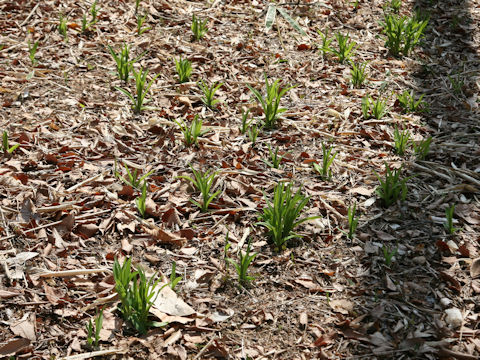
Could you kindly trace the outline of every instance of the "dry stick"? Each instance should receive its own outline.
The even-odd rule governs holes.
[[[101,173],[100,173],[77,184],[65,190],[66,193],[69,193],[74,191],[79,188],[88,183],[96,180],[105,174]]]
[[[123,349],[117,348],[119,349],[113,348],[115,349],[102,350],[91,352],[80,354],[68,356],[59,359],[62,360],[78,360],[89,359],[98,356],[111,355],[125,352],[125,349]]]
[[[19,26],[20,27],[21,27],[27,23],[28,21],[32,16],[37,9],[40,3],[39,1],[32,10],[27,17]]]
[[[202,355],[206,352],[212,343],[220,337],[216,336],[215,336],[205,345],[195,357],[194,360],[200,359]]]
[[[82,269],[68,270],[53,272],[46,272],[38,274],[37,275],[42,278],[61,277],[67,277],[71,276],[82,275],[93,274],[101,272],[111,272],[111,270],[98,268],[99,269]]]

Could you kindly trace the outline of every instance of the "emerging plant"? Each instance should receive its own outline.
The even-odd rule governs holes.
[[[352,67],[350,71],[351,75],[351,81],[354,87],[358,87],[360,86],[365,82],[367,74],[366,73],[366,68],[367,64],[363,63],[364,64],[357,64],[353,62],[350,63]]]
[[[125,83],[129,81],[130,73],[133,67],[133,63],[139,60],[143,56],[145,52],[140,55],[136,58],[131,60],[129,59],[130,51],[128,44],[124,44],[123,47],[119,53],[116,53],[111,46],[108,45],[109,51],[116,63],[117,75],[119,79],[125,82]]]
[[[397,126],[395,124],[394,134],[395,152],[399,155],[404,155],[406,151],[407,147],[410,142],[411,135],[407,128],[401,131],[399,131]]]
[[[97,15],[99,11],[96,6],[97,6],[97,0],[95,0],[92,5],[90,9],[90,12],[92,19],[90,23],[90,24],[94,24],[98,21],[97,16]]]
[[[453,204],[445,209],[446,221],[444,224],[444,227],[449,234],[451,235],[460,229],[454,227],[453,224],[453,217],[455,206],[455,204]]]
[[[136,0],[135,3],[135,15],[137,15],[141,0]]]
[[[401,172],[402,168],[391,171],[387,163],[386,166],[385,180],[382,180],[379,175],[375,171],[375,175],[376,175],[380,183],[376,190],[377,195],[379,196],[382,201],[382,205],[387,208],[399,200],[405,200],[407,193],[407,188],[406,183],[409,179],[409,177],[402,179],[400,177]]]
[[[404,113],[411,112],[422,112],[427,110],[427,106],[426,102],[422,101],[424,97],[423,93],[418,100],[415,100],[413,91],[408,92],[406,89],[403,93],[397,94],[397,98],[398,102]]]
[[[141,195],[136,198],[135,200],[137,208],[142,218],[144,218],[145,217],[146,209],[147,186],[147,183],[144,181],[141,192]]]
[[[396,14],[398,14],[402,3],[402,0],[389,0],[391,1],[384,6],[384,11],[387,10],[389,10]]]
[[[398,247],[393,248],[393,246],[390,250],[390,247],[386,245],[383,245],[382,249],[385,262],[385,263],[387,267],[390,267],[393,261],[394,256],[396,255],[398,251]]]
[[[98,347],[100,332],[102,328],[103,322],[103,309],[98,312],[94,321],[95,325],[95,327],[93,326],[92,321],[90,318],[89,321],[87,325],[86,324],[87,334],[87,343],[88,347],[92,348],[93,345],[96,349]],[[95,328],[95,332],[94,334],[94,330]]]
[[[265,79],[266,93],[265,99],[260,92],[247,84],[247,86],[254,95],[262,107],[265,116],[264,123],[264,128],[271,129],[275,127],[278,119],[278,115],[286,111],[286,108],[279,108],[280,100],[288,91],[295,86],[281,88],[279,84],[279,80],[274,81],[271,85],[269,82],[266,73],[264,75]]]
[[[369,119],[371,115],[371,99],[369,95],[363,96],[361,106],[362,114],[365,120]]]
[[[142,182],[145,183],[146,178],[151,175],[154,171],[153,169],[139,178],[139,174],[137,169],[135,169],[132,173],[130,170],[128,166],[129,165],[124,164],[127,174],[127,179],[120,175],[120,174],[117,170],[117,163],[115,159],[114,166],[114,173],[115,177],[122,181],[127,185],[129,185],[137,189],[141,189]]]
[[[240,132],[244,135],[247,131],[250,125],[253,121],[253,119],[249,121],[248,120],[248,116],[250,111],[249,109],[245,112],[242,108],[242,120],[241,127],[239,127]]]
[[[452,75],[448,75],[448,78],[451,85],[451,87],[455,95],[460,95],[464,92],[463,91],[465,84],[463,78],[461,78],[459,74],[454,74]]]
[[[30,41],[28,42],[29,52],[29,57],[31,61],[31,65],[35,67],[38,62],[35,57],[39,42],[37,41],[32,45]]]
[[[333,146],[327,147],[323,142],[322,145],[322,166],[317,163],[313,163],[313,168],[314,166],[315,171],[317,171],[324,180],[330,180],[332,175],[332,172],[330,168],[338,152],[335,152],[332,156]]]
[[[323,55],[324,55],[332,51],[331,46],[333,39],[328,39],[328,29],[327,29],[324,34],[322,31],[318,30],[317,29],[317,33],[321,36],[322,40],[322,44],[320,48],[319,49]]]
[[[191,29],[193,33],[193,36],[196,41],[201,40],[208,31],[208,29],[207,25],[208,19],[203,20],[203,21],[199,19],[193,13],[192,18],[192,20]]]
[[[249,128],[248,133],[249,140],[251,141],[253,145],[255,145],[259,132],[261,128],[256,123]]]
[[[343,35],[339,33],[336,33],[335,36],[337,40],[338,46],[338,50],[330,48],[330,52],[332,53],[338,57],[340,63],[344,63],[345,61],[350,59],[351,56],[357,47],[357,46],[356,42],[352,41],[350,41],[349,35]]]
[[[201,99],[204,104],[208,107],[212,109],[216,106],[215,105],[220,101],[214,98],[216,91],[224,84],[222,83],[215,83],[210,85],[212,86],[208,86],[203,80],[197,83],[198,87],[202,90],[203,95]]]
[[[146,19],[148,14],[145,14],[143,17],[139,15],[137,15],[137,35],[141,35],[145,32],[151,29],[151,27],[147,27],[143,28],[143,25]]]
[[[228,263],[232,264],[235,268],[238,276],[238,280],[241,285],[245,286],[249,284],[255,277],[248,275],[248,268],[249,266],[257,255],[256,253],[250,255],[251,247],[251,240],[249,240],[246,252],[244,253],[240,250],[238,251],[239,263],[238,263],[231,258],[227,257],[225,259]],[[228,237],[227,240],[228,243]]]
[[[179,79],[179,83],[184,83],[189,81],[192,71],[192,67],[191,62],[187,59],[182,59],[181,56],[179,60],[175,59],[175,63],[177,74]]]
[[[131,258],[129,258],[121,266],[116,258],[113,267],[113,271],[115,283],[115,289],[119,296],[121,302],[120,311],[124,320],[131,324],[141,335],[145,334],[150,326],[162,327],[168,324],[164,323],[153,322],[148,319],[149,311],[160,291],[166,284],[157,290],[156,287],[160,280],[154,280],[155,275],[148,280],[143,269],[139,267],[136,271],[132,272],[131,265]]]
[[[304,222],[318,218],[318,216],[315,216],[298,219],[303,209],[310,199],[302,195],[300,189],[295,193],[292,192],[292,184],[285,185],[282,181],[274,187],[273,202],[268,201],[266,194],[264,193],[266,204],[260,217],[261,221],[256,224],[267,228],[269,237],[274,243],[276,251],[280,251],[286,248],[287,241],[294,238],[303,236],[293,232],[296,227]]]
[[[198,191],[200,191],[202,198],[202,203],[198,202],[192,199],[190,199],[191,202],[200,208],[202,212],[206,212],[210,204],[221,192],[221,190],[216,191],[215,193],[211,194],[210,191],[215,181],[215,177],[218,173],[218,171],[213,172],[207,171],[203,173],[199,170],[195,170],[190,164],[190,167],[193,173],[194,177],[184,176],[178,176],[178,178],[185,179],[191,182]]]
[[[386,14],[384,21],[381,25],[384,27],[383,32],[386,34],[387,38],[385,42],[385,47],[389,49],[390,53],[394,56],[402,55],[407,56],[410,52],[418,43],[423,36],[423,33],[428,23],[428,19],[420,20],[420,16],[416,15],[410,18],[406,16],[401,17],[401,16],[393,14]]]
[[[98,21],[97,16],[99,10],[96,8],[97,2],[95,0],[90,9],[91,19],[90,21],[87,21],[87,14],[85,13],[82,18],[82,22],[81,33],[85,33],[90,30],[91,27],[95,25]]]
[[[432,140],[431,136],[417,143],[416,142],[412,142],[414,150],[416,157],[420,160],[424,160],[428,154],[430,149],[430,145]]]
[[[175,121],[179,127],[184,136],[184,140],[187,147],[194,145],[194,144],[198,146],[198,137],[201,136],[209,131],[208,129],[203,131],[201,130],[202,126],[202,120],[196,114],[192,122],[189,127],[182,121]]]
[[[146,81],[148,73],[148,70],[141,69],[137,72],[132,68],[136,86],[136,93],[133,95],[130,91],[116,86],[115,89],[119,90],[129,98],[132,102],[132,108],[135,114],[138,114],[147,107],[144,107],[144,103],[150,101],[145,99],[146,95],[156,79],[160,74],[158,74],[151,79],[149,83]]]
[[[349,230],[347,236],[349,239],[353,239],[354,235],[355,232],[358,225],[358,218],[355,218],[356,212],[356,203],[355,203],[352,209],[351,205],[348,209],[348,213],[347,214],[348,218]]]
[[[267,146],[269,151],[270,161],[262,159],[264,163],[270,167],[275,169],[279,169],[281,161],[282,161],[283,157],[284,156],[278,156],[279,147],[277,146],[275,150],[276,151],[272,151],[271,146],[268,144]]]
[[[376,119],[380,119],[384,117],[388,112],[387,105],[387,99],[382,100],[379,96],[375,101],[368,95],[362,98],[362,114],[365,119],[369,119],[372,117]]]
[[[179,281],[181,281],[182,277],[180,276],[177,277],[176,274],[176,263],[174,260],[172,263],[172,269],[171,271],[169,285],[172,290],[174,290]]]
[[[62,14],[60,14],[58,29],[59,33],[63,36],[65,41],[68,42],[68,38],[67,29],[68,28],[67,23],[67,18]]]
[[[2,140],[2,149],[4,153],[8,154],[12,154],[20,145],[21,144],[17,144],[10,146],[9,143],[8,135],[7,131],[3,131]]]

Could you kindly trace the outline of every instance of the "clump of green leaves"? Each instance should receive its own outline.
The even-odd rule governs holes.
[[[381,99],[379,96],[375,101],[368,95],[362,98],[362,103],[361,108],[364,119],[368,119],[372,118],[379,119],[383,118],[388,112],[387,105],[387,99]]]
[[[377,173],[375,173],[380,183],[380,184],[376,189],[376,193],[380,198],[383,206],[387,208],[399,200],[405,200],[407,193],[407,188],[406,183],[409,179],[409,177],[405,178],[400,178],[402,168],[393,170],[393,172],[387,163],[386,168],[385,178],[383,181]]]
[[[238,280],[241,285],[245,286],[249,284],[255,278],[248,275],[248,268],[258,253],[250,254],[251,248],[251,240],[249,239],[246,252],[244,254],[239,248],[238,255],[239,261],[238,263],[233,259],[229,257],[225,256],[226,261],[234,266],[236,270],[238,276]],[[227,243],[225,247],[227,253],[229,247],[228,236],[227,234]]]
[[[396,255],[398,251],[398,247],[394,247],[390,248],[389,246],[385,245],[383,245],[382,249],[385,262],[386,266],[389,267],[390,267],[393,261],[394,256]]]
[[[94,1],[91,6],[90,9],[91,20],[89,22],[87,19],[87,14],[85,13],[82,18],[82,22],[81,33],[85,33],[90,30],[90,28],[94,26],[98,21],[97,15],[99,10],[97,8],[97,1]]]
[[[400,94],[397,94],[397,98],[398,102],[404,113],[411,112],[415,113],[416,112],[422,112],[427,110],[427,105],[425,101],[423,101],[424,95],[423,93],[416,101],[413,91],[408,91],[406,90]]]
[[[141,189],[141,185],[145,182],[146,178],[151,175],[154,171],[155,170],[152,170],[140,177],[139,178],[140,174],[139,174],[137,169],[136,168],[133,172],[129,169],[128,165],[124,164],[125,169],[127,173],[127,178],[123,177],[117,170],[117,163],[115,159],[114,168],[114,173],[115,177],[124,182],[125,184],[137,189]]]
[[[65,41],[68,42],[68,38],[67,29],[68,29],[67,22],[67,18],[62,14],[60,14],[58,29],[59,33],[63,36]]]
[[[179,79],[179,83],[184,83],[189,81],[192,73],[192,67],[191,62],[187,59],[182,59],[181,56],[179,60],[175,59],[175,63],[177,74]]]
[[[199,170],[195,170],[190,164],[190,167],[193,173],[193,178],[189,176],[178,176],[178,178],[185,179],[191,182],[194,186],[200,192],[202,199],[201,203],[195,200],[190,199],[191,202],[200,208],[202,212],[206,212],[211,202],[221,193],[221,189],[217,191],[212,194],[210,192],[215,181],[215,178],[219,171],[210,171],[202,172]]]
[[[143,27],[143,25],[145,22],[148,14],[143,15],[145,16],[137,15],[137,35],[141,35],[145,32],[151,29],[151,27]]]
[[[355,217],[356,213],[356,204],[355,202],[352,209],[351,205],[348,209],[347,215],[349,227],[349,230],[347,236],[349,239],[353,239],[356,229],[358,225],[358,218]]]
[[[155,75],[147,84],[147,76],[149,71],[141,69],[137,72],[132,67],[133,75],[135,80],[136,90],[135,94],[132,94],[129,90],[118,87],[114,87],[120,91],[128,97],[132,102],[132,108],[135,114],[139,114],[143,110],[147,108],[143,105],[149,101],[145,97],[156,79],[160,74]]]
[[[451,235],[460,229],[454,227],[453,224],[453,216],[455,208],[455,204],[453,204],[445,209],[446,221],[444,224],[444,227],[449,234]]]
[[[398,128],[398,126],[395,126],[394,133],[394,138],[395,152],[399,155],[404,155],[408,146],[409,142],[410,144],[411,135],[407,128],[401,131]]]
[[[259,134],[260,129],[262,129],[262,127],[257,124],[252,124],[254,125],[251,125],[248,131],[248,137],[254,146],[255,144]]]
[[[2,140],[2,149],[5,154],[12,154],[20,145],[21,144],[17,144],[10,146],[9,143],[8,135],[7,131],[3,131]]]
[[[148,281],[144,271],[140,266],[136,271],[132,271],[131,264],[131,257],[121,265],[116,258],[113,267],[113,271],[115,283],[115,289],[119,296],[121,302],[120,311],[124,320],[130,324],[142,335],[146,333],[149,327],[154,326],[159,327],[164,326],[168,323],[159,323],[148,320],[149,311],[160,291],[166,284],[159,289],[156,288],[160,280],[155,280],[153,275]]]
[[[390,10],[392,12],[396,14],[398,14],[401,7],[402,1],[403,0],[390,0],[384,7],[384,11]]]
[[[455,95],[461,95],[463,92],[465,85],[464,79],[457,73],[457,74],[448,75],[448,79],[451,85],[452,90]]]
[[[147,187],[147,184],[145,180],[143,183],[143,185],[141,191],[141,195],[136,198],[135,200],[137,208],[142,218],[146,217],[145,216],[146,210]]]
[[[189,127],[185,122],[181,120],[179,121],[175,120],[180,129],[184,136],[184,141],[186,146],[188,147],[192,145],[198,145],[198,138],[209,131],[209,129],[202,131],[202,119],[200,119],[198,115],[195,115],[192,122]]]
[[[273,201],[269,201],[265,192],[264,197],[266,202],[266,206],[260,216],[261,221],[256,224],[267,228],[269,238],[273,241],[276,251],[280,251],[286,248],[287,241],[294,238],[302,236],[293,232],[296,227],[304,222],[317,218],[319,216],[308,217],[299,219],[303,209],[309,201],[309,197],[306,197],[302,194],[300,189],[293,194],[291,182],[287,185],[280,181],[274,188]]]
[[[36,66],[36,65],[38,62],[35,57],[39,43],[37,40],[33,45],[32,45],[30,41],[28,42],[29,52],[29,56],[31,63],[32,66]]]
[[[97,314],[94,321],[95,325],[94,327],[91,319],[90,319],[86,326],[87,334],[87,343],[88,347],[92,348],[93,346],[97,349],[100,337],[100,332],[102,328],[103,322],[103,309],[97,313]]]
[[[426,139],[424,139],[417,143],[418,142],[412,142],[412,143],[416,157],[420,160],[424,160],[427,156],[430,150],[430,145],[432,140],[431,136]]]
[[[353,62],[351,62],[351,71],[350,69],[351,77],[351,81],[354,87],[358,87],[362,85],[365,82],[367,74],[366,73],[366,68],[367,64],[363,63],[364,64],[357,64]]]
[[[145,53],[145,52],[141,54],[137,57],[133,59],[129,58],[130,54],[130,50],[128,45],[124,43],[123,47],[119,53],[116,53],[111,46],[108,45],[109,52],[115,61],[116,65],[117,74],[118,78],[126,83],[129,79],[133,66],[133,64],[141,58]]]
[[[181,276],[176,276],[176,263],[174,260],[172,263],[172,267],[170,277],[169,285],[172,290],[174,290],[176,286],[182,278]]]
[[[201,40],[208,31],[208,29],[207,25],[208,19],[203,20],[203,21],[198,18],[193,13],[192,17],[192,21],[191,28],[193,35],[194,40]]]
[[[338,49],[330,49],[330,52],[337,56],[340,63],[344,63],[347,59],[348,61],[357,47],[356,41],[350,41],[349,35],[344,35],[340,33],[336,33],[335,36],[337,40]]]
[[[423,36],[423,33],[428,23],[428,19],[421,20],[418,15],[412,16],[414,17],[401,16],[394,14],[386,14],[382,24],[384,29],[383,30],[387,37],[385,43],[385,47],[389,49],[390,53],[394,56],[402,55],[407,56],[418,43]]]
[[[241,134],[246,134],[249,128],[249,127],[253,121],[253,119],[249,121],[248,120],[248,116],[250,112],[250,110],[244,111],[242,108],[242,120],[241,125],[239,128]]]
[[[274,82],[270,84],[267,77],[266,72],[264,75],[265,79],[266,95],[265,99],[260,92],[247,84],[247,86],[254,95],[262,107],[265,116],[264,123],[264,127],[267,129],[275,128],[278,120],[278,115],[286,111],[286,108],[279,108],[280,100],[288,91],[295,86],[285,87],[280,87],[279,80],[275,80]]]
[[[317,163],[313,163],[314,170],[318,172],[322,178],[322,179],[327,180],[331,179],[332,173],[332,172],[330,168],[338,152],[333,153],[332,155],[333,147],[334,146],[327,147],[323,142],[322,145],[322,164],[320,165]]]
[[[197,84],[201,91],[202,91],[203,95],[201,99],[204,104],[208,107],[212,109],[216,106],[215,105],[220,101],[214,98],[216,91],[224,84],[222,83],[217,83],[211,84],[209,87],[203,80],[197,83]]]
[[[329,39],[328,36],[328,30],[329,29],[325,30],[325,33],[320,30],[317,30],[317,33],[321,36],[322,42],[321,46],[319,48],[320,52],[324,55],[330,52],[331,52],[331,44],[333,41],[333,39]]]
[[[278,145],[275,150],[276,151],[272,151],[271,147],[269,144],[267,145],[269,152],[270,161],[266,160],[263,159],[264,163],[270,167],[275,169],[279,169],[283,156],[279,156],[278,153],[279,149]]]

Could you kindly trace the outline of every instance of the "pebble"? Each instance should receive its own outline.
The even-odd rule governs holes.
[[[426,258],[423,256],[417,256],[412,259],[415,264],[422,265],[426,263]]]
[[[457,308],[453,307],[445,310],[446,315],[445,320],[448,325],[449,325],[453,328],[457,328],[461,326],[463,321],[463,317],[461,311]]]
[[[440,304],[445,308],[451,304],[451,300],[447,298],[446,299],[445,297],[440,299]]]

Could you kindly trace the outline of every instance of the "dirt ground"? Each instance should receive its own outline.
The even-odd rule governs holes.
[[[82,16],[91,21],[91,2],[0,0],[0,131],[7,131],[10,145],[21,144],[13,153],[0,152],[0,356],[13,359],[211,359],[478,359],[480,355],[480,129],[478,95],[480,1],[403,1],[399,13],[410,16],[416,9],[430,18],[423,41],[407,56],[394,57],[387,52],[382,22],[391,1],[305,1],[274,4],[297,21],[306,34],[302,36],[279,11],[270,31],[265,28],[268,1],[225,1],[141,0],[136,15],[134,1],[98,0],[97,20],[82,33]],[[151,319],[169,323],[140,336],[121,318],[112,270],[114,259],[131,258],[135,265],[168,281],[174,261],[181,281],[152,308]],[[301,237],[289,241],[286,250],[276,252],[258,218],[279,181],[287,181],[309,198],[303,216],[320,216],[296,228]],[[293,87],[280,102],[286,108],[276,129],[261,129],[255,142],[239,131],[243,110],[255,124],[264,116],[248,85],[264,93],[264,76]],[[149,69],[148,80],[158,75],[147,94],[148,108],[135,115],[129,98],[116,88],[135,89],[134,81],[119,81],[108,45],[117,52],[128,43],[136,69]],[[320,52],[325,31],[332,40],[337,33],[347,35],[358,44],[350,58],[356,63],[367,63],[367,82],[359,87],[351,86],[349,62],[340,63],[334,54]],[[218,171],[213,189],[221,191],[204,213],[189,200],[200,198],[190,183],[177,176],[192,174],[190,168]],[[406,199],[385,208],[375,191],[388,165],[408,178]],[[395,153],[394,127],[408,130],[415,143],[433,136],[429,154],[420,161],[410,145],[405,155]],[[142,191],[126,184],[114,173],[127,177],[126,167],[149,175],[145,218],[140,217],[135,201]],[[247,286],[240,286],[234,266],[227,266],[226,256],[238,261],[239,251],[245,251],[249,240],[256,255],[248,271],[255,279]],[[403,113],[396,96],[406,90],[425,97],[429,112]],[[198,114],[206,131],[195,146],[187,146],[177,121],[191,122]],[[361,102],[366,95],[387,100],[388,113],[379,119],[362,117]],[[214,110],[203,105],[197,82],[223,83],[216,95],[220,101]],[[104,320],[98,347],[88,347],[86,325],[102,307]],[[321,177],[312,164],[322,164],[322,143],[336,152],[331,179]],[[179,85],[174,59],[190,59],[193,69],[191,80]],[[208,31],[203,39],[194,42],[190,28],[193,14],[207,21]],[[348,238],[347,211],[356,203],[359,225],[352,240]],[[454,234],[445,230],[445,209],[454,204]],[[268,166],[269,147],[283,155],[279,170]],[[66,19],[67,38],[58,31],[61,14]],[[137,32],[137,16],[146,15],[142,35]],[[38,49],[31,60],[28,51],[38,40]],[[225,252],[227,233],[231,247]]]

